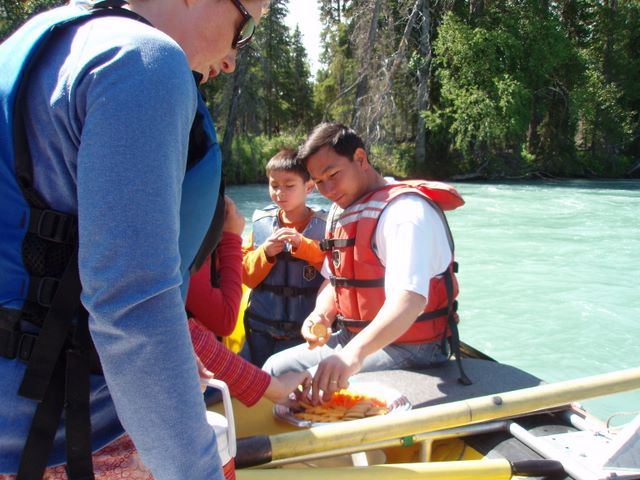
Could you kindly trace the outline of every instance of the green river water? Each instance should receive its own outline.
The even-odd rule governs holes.
[[[553,181],[522,183],[454,183],[467,204],[447,215],[456,243],[456,257],[459,263],[461,339],[496,359],[527,371],[550,383],[640,366],[640,180],[616,181]],[[584,401],[584,407],[603,419],[620,412],[640,412],[640,391]],[[266,185],[229,186],[227,192],[248,220],[245,235],[249,230],[252,211],[269,203]],[[309,199],[309,204],[328,206],[328,202],[315,192]],[[613,423],[626,423],[631,416],[619,416]]]

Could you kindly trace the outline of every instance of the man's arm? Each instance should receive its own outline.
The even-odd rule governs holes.
[[[318,400],[318,389],[324,390],[326,399],[335,391],[348,386],[348,378],[359,371],[366,357],[392,343],[407,331],[426,305],[430,280],[444,270],[451,260],[451,254],[443,224],[436,212],[426,201],[415,195],[403,195],[391,203],[382,214],[376,233],[377,254],[385,268],[385,303],[370,324],[357,335],[340,351],[321,362],[314,378],[314,400]]]
[[[348,380],[350,376],[358,372],[367,356],[389,345],[403,334],[413,323],[416,318],[423,310],[426,303],[425,297],[414,292],[402,291],[394,298],[386,300],[383,306],[372,322],[352,339],[342,350],[322,361],[319,365],[313,380],[313,398],[315,402],[319,401],[319,391],[323,390],[325,402],[337,390],[348,387]]]

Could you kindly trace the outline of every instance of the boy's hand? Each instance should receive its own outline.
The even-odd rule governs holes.
[[[302,235],[294,228],[282,228],[277,230],[278,238],[280,240],[289,243],[293,249],[297,249],[301,243]]]
[[[267,257],[272,258],[284,250],[285,246],[285,242],[279,239],[278,232],[282,229],[280,229],[270,235],[265,241],[262,246],[264,250]]]
[[[245,219],[243,215],[239,212],[234,202],[227,196],[224,197],[225,205],[225,216],[223,226],[223,231],[237,234],[242,235],[244,229],[245,223]]]

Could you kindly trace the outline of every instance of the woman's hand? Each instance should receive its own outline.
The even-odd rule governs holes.
[[[227,196],[224,197],[225,205],[225,216],[223,226],[223,231],[226,232],[234,233],[238,235],[242,235],[244,229],[245,223],[245,219],[243,215],[239,212],[234,202]]]
[[[203,362],[196,356],[196,360],[198,371],[199,376],[201,381],[200,384],[201,392],[202,390],[203,394],[207,387],[207,380],[214,378],[214,374],[206,368]]]
[[[307,370],[300,372],[289,372],[277,377],[273,376],[264,396],[274,403],[286,405],[292,405],[297,401],[289,396],[293,392],[296,399],[302,395],[305,395],[309,389],[311,384],[311,375]]]

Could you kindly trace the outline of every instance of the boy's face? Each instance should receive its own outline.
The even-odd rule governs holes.
[[[369,187],[366,172],[369,167],[364,150],[357,149],[352,160],[337,153],[330,147],[326,146],[308,158],[306,167],[321,194],[342,208],[346,208],[367,192]]]
[[[302,178],[299,174],[293,172],[273,170],[269,172],[268,176],[269,180],[269,192],[271,200],[287,213],[305,205],[306,196],[313,188],[313,181],[304,182]]]

